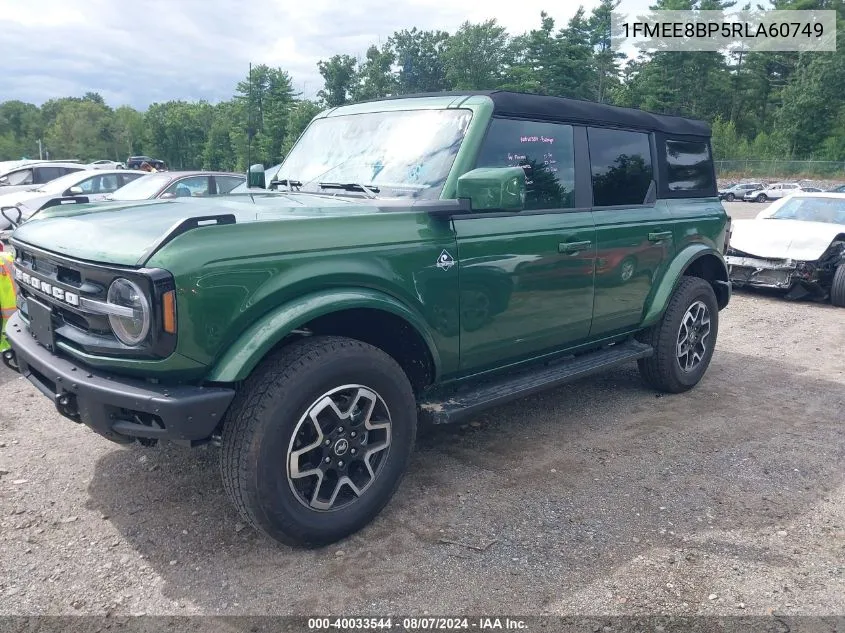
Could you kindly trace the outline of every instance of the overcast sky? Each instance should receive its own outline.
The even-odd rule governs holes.
[[[0,74],[0,100],[19,99],[40,104],[52,97],[80,96],[87,91],[100,92],[111,106],[129,104],[142,109],[154,101],[204,98],[213,102],[231,97],[236,83],[246,76],[249,62],[279,66],[291,73],[295,89],[311,98],[323,84],[316,68],[317,61],[342,52],[362,57],[370,44],[382,42],[394,32],[405,28],[440,29],[452,32],[465,20],[477,22],[494,17],[514,35],[538,26],[543,8],[562,26],[578,8],[574,2],[555,0],[476,0],[472,2],[440,0],[5,0],[0,11],[0,57],[5,71]],[[624,0],[625,11],[647,6],[650,0]],[[584,0],[588,13],[597,0]]]

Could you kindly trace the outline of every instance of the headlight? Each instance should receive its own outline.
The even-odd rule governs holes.
[[[124,278],[116,278],[110,286],[107,295],[107,303],[132,310],[131,317],[128,310],[124,310],[125,314],[109,314],[108,319],[113,331],[119,340],[125,344],[131,346],[137,345],[145,339],[149,331],[151,318],[149,303],[141,288],[136,284]]]

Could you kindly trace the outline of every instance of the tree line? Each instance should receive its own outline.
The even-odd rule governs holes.
[[[38,140],[52,158],[125,160],[128,155],[144,154],[165,160],[174,170],[195,168],[244,170],[248,163],[279,163],[315,114],[324,108],[393,95],[450,90],[502,89],[565,96],[703,119],[712,124],[716,159],[799,159],[845,161],[845,21],[845,0],[773,0],[774,9],[837,9],[839,49],[834,53],[747,53],[727,56],[708,52],[660,52],[627,57],[612,50],[610,14],[621,0],[602,0],[589,14],[581,7],[564,25],[542,12],[537,28],[515,36],[493,18],[480,23],[465,23],[453,33],[412,28],[395,32],[382,46],[371,45],[362,58],[340,53],[317,63],[324,84],[313,100],[296,93],[288,71],[259,64],[235,88],[232,99],[217,103],[176,100],[152,104],[144,112],[125,105],[111,108],[98,93],[52,99],[39,106],[14,100],[0,103],[0,160],[38,157]],[[730,9],[735,3],[729,0],[657,0],[652,9]]]

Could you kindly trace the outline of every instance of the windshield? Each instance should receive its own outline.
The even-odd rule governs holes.
[[[787,219],[814,222],[820,222],[845,225],[845,199],[830,197],[793,197],[785,202],[770,218],[775,219]]]
[[[321,191],[318,182],[353,183],[379,189],[381,196],[394,197],[437,198],[447,178],[472,116],[468,110],[409,110],[345,115],[316,120],[311,124],[285,160],[276,176],[278,180],[288,179],[302,182],[302,190]]]
[[[108,197],[111,200],[126,201],[152,199],[174,176],[167,174],[149,174],[136,179],[130,183],[118,189]]]

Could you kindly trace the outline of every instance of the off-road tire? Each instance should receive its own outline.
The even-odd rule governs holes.
[[[831,305],[839,307],[845,307],[845,262],[836,268],[832,281],[830,293]]]
[[[719,315],[717,299],[710,283],[700,278],[684,276],[674,292],[661,320],[638,336],[639,340],[652,346],[655,352],[652,356],[638,361],[638,366],[641,376],[648,385],[660,391],[670,393],[682,393],[692,388],[701,380],[711,360],[718,333],[718,319]],[[703,302],[709,312],[710,324],[709,344],[699,365],[689,372],[683,370],[678,360],[677,349],[678,336],[682,321],[688,309],[698,301]]]
[[[356,340],[332,336],[308,337],[284,347],[262,362],[240,388],[227,415],[222,432],[221,471],[225,490],[245,521],[277,542],[293,546],[320,547],[337,541],[361,529],[376,517],[393,496],[406,470],[416,437],[417,412],[414,394],[405,373],[396,361],[380,349]],[[391,442],[383,466],[368,489],[349,506],[330,511],[320,511],[307,507],[296,497],[288,478],[288,452],[296,425],[316,399],[335,388],[349,384],[362,384],[378,393],[386,405],[391,419]]]

